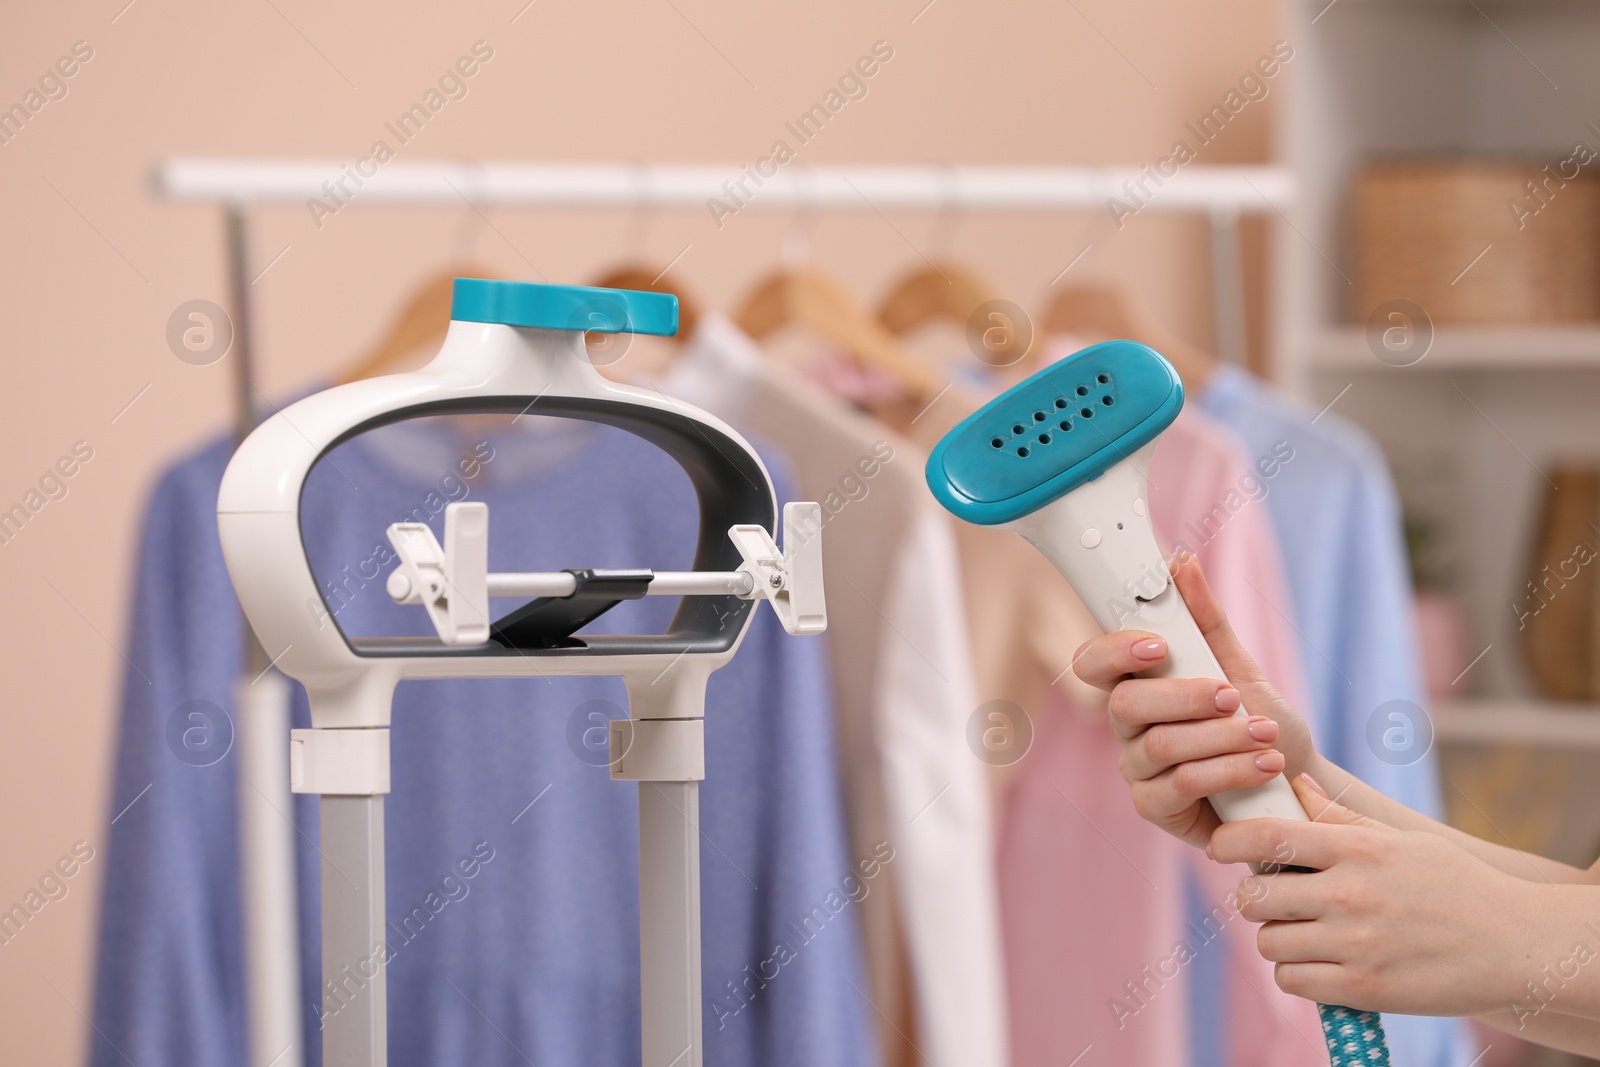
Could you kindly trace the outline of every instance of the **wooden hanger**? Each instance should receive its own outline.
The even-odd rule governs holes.
[[[911,271],[901,278],[879,305],[878,318],[893,335],[902,336],[929,322],[946,321],[964,329],[973,312],[981,305],[994,299],[994,290],[973,272],[949,262],[942,262]]]
[[[339,385],[401,370],[402,364],[420,348],[444,338],[450,320],[454,278],[459,277],[496,279],[497,273],[478,264],[464,263],[433,276],[415,291],[384,337],[341,376]]]
[[[643,262],[634,261],[621,263],[605,272],[590,284],[599,287],[654,292],[675,295],[679,302],[679,323],[675,340],[680,342],[693,334],[700,315],[697,304],[675,278],[663,270],[657,269]]]
[[[1008,366],[1022,361],[1039,347],[1041,335],[1030,329],[1018,330],[1012,313],[1002,306],[991,306],[978,324],[973,322],[974,314],[986,305],[996,305],[995,290],[974,272],[949,262],[939,262],[905,275],[879,306],[879,318],[892,334],[903,336],[930,322],[945,321],[964,331],[970,344],[985,346],[984,361],[992,366]],[[998,348],[992,342],[991,327],[1008,326]]]
[[[840,283],[811,267],[782,268],[751,290],[734,317],[740,328],[758,340],[787,325],[801,325],[841,348],[870,367],[890,373],[919,399],[933,394],[942,387],[934,372],[907,353],[881,322],[860,306]]]
[[[1084,283],[1064,289],[1052,300],[1041,321],[1045,335],[1070,334],[1090,342],[1122,338],[1141,342],[1157,350],[1173,364],[1188,391],[1193,392],[1203,386],[1216,363],[1214,357],[1167,334],[1137,312],[1118,288],[1102,283]]]

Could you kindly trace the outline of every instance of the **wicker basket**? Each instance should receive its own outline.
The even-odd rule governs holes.
[[[1512,606],[1518,618],[1529,675],[1542,696],[1560,701],[1600,701],[1600,557],[1600,539],[1594,528],[1600,525],[1600,469],[1590,466],[1560,466],[1551,472],[1554,486],[1547,492],[1537,534],[1528,583],[1516,593]]]
[[[1421,306],[1436,323],[1550,323],[1600,320],[1600,179],[1590,173],[1600,162],[1581,168],[1558,153],[1546,162],[1406,162],[1369,165],[1356,182],[1353,208],[1358,262],[1355,314],[1360,322],[1386,301],[1404,298]],[[1528,190],[1531,180],[1540,191],[1543,203]]]

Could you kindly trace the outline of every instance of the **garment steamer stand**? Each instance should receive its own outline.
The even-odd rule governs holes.
[[[437,357],[419,371],[354,382],[303,399],[264,422],[243,442],[226,470],[218,499],[220,538],[231,578],[252,627],[280,670],[306,685],[313,726],[291,733],[291,788],[321,796],[323,990],[348,1002],[324,1016],[323,1049],[326,1067],[383,1067],[387,1062],[383,796],[390,790],[389,731],[392,693],[402,678],[621,676],[628,692],[630,717],[610,724],[611,778],[639,782],[641,1004],[643,1067],[702,1067],[698,783],[704,776],[704,699],[708,677],[737,651],[758,597],[769,600],[789,634],[816,634],[825,628],[818,504],[793,502],[784,508],[785,555],[773,543],[776,498],[763,463],[748,443],[717,418],[661,395],[609,382],[589,363],[584,332],[675,334],[677,298],[656,293],[456,279],[450,327]],[[425,524],[395,523],[387,531],[400,562],[387,581],[392,599],[425,607],[436,637],[358,639],[345,636],[319,590],[302,541],[299,506],[306,475],[323,455],[360,432],[412,417],[460,413],[533,412],[618,426],[658,445],[680,463],[693,483],[701,510],[694,571],[599,570],[490,574],[487,570],[488,507],[480,502],[447,506],[442,547]],[[616,603],[646,595],[684,597],[664,635],[572,636]],[[491,599],[536,598],[494,621]]]

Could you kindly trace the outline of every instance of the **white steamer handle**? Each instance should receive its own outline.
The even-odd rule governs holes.
[[[1208,678],[1225,679],[1225,674],[1175,586],[1171,586],[1153,601],[1140,604],[1137,617],[1129,621],[1128,626],[1157,633],[1167,641],[1168,657],[1156,667],[1140,673],[1139,677]],[[1267,817],[1306,821],[1307,817],[1287,779],[1280,773],[1262,785],[1215,794],[1208,799],[1221,819],[1226,822]],[[1253,713],[1242,704],[1234,714],[1247,717]]]
[[[1210,678],[1225,680],[1224,673],[1168,573],[1148,517],[1146,474],[1154,442],[1106,470],[1102,475],[1008,526],[1033,543],[1064,575],[1106,633],[1135,628],[1159,634],[1168,644],[1168,658],[1141,677]],[[1223,822],[1266,817],[1305,821],[1309,820],[1287,779],[1281,773],[1262,785],[1212,795],[1209,800]],[[1253,714],[1241,703],[1237,716]]]

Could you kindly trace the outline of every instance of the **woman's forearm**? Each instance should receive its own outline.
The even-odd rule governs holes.
[[[1481,1014],[1475,1017],[1479,1021],[1504,1033],[1564,1051],[1586,1056],[1600,1055],[1600,1022],[1558,1013],[1551,1009],[1534,1016],[1508,1011]]]
[[[1434,833],[1451,841],[1485,862],[1515,877],[1544,882],[1594,884],[1598,879],[1591,871],[1485,840],[1428,817],[1387,796],[1319,755],[1317,769],[1311,773],[1339,804],[1398,829]]]
[[[1505,929],[1512,951],[1503,954],[1507,962],[1510,994],[1504,1009],[1492,1009],[1477,1016],[1482,1022],[1510,1034],[1584,1055],[1600,1055],[1600,887],[1575,885],[1536,885],[1528,887],[1524,915],[1508,916]]]

